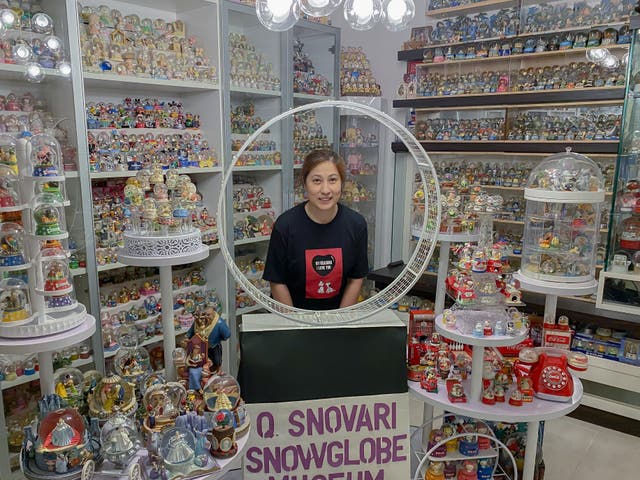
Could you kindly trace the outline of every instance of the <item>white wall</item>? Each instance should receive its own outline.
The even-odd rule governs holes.
[[[404,121],[405,109],[392,109],[391,106],[398,86],[402,80],[403,75],[406,71],[406,62],[397,60],[397,53],[402,47],[403,42],[409,40],[411,28],[426,25],[425,13],[427,0],[414,0],[415,6],[415,15],[413,21],[406,30],[399,32],[390,32],[382,24],[378,24],[368,31],[357,31],[352,29],[344,19],[342,6],[331,15],[332,25],[341,29],[341,42],[342,46],[362,47],[370,62],[373,74],[382,89],[382,96],[387,99],[389,110],[393,117],[402,122]]]

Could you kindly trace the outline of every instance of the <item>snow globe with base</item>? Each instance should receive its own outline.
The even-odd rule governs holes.
[[[0,223],[0,267],[19,267],[28,268],[28,262],[25,250],[25,233],[23,228],[19,224],[11,222]]]
[[[135,325],[127,325],[121,326],[118,336],[120,348],[114,359],[114,367],[117,373],[126,381],[135,384],[144,376],[151,372],[151,365],[149,353],[144,347],[138,345],[138,333]]]
[[[59,177],[64,175],[63,170],[61,150],[58,141],[53,137],[47,134],[38,134],[31,137],[27,142],[26,147],[27,169],[26,177]]]
[[[10,277],[0,281],[0,313],[3,325],[10,325],[14,326],[28,323],[33,320],[33,316],[28,285],[23,281],[17,278]]]

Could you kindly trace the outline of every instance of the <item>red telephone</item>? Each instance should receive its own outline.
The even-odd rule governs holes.
[[[532,381],[535,396],[546,400],[566,402],[571,401],[574,390],[573,379],[569,369],[582,370],[587,370],[587,360],[585,355],[574,352],[565,351],[554,349],[540,348],[538,349],[522,349],[530,351],[520,355],[521,362],[525,356],[524,363],[528,363],[532,366],[528,374]]]

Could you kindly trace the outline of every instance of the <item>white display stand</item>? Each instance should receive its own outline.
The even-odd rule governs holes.
[[[435,329],[443,336],[473,346],[471,378],[462,382],[467,393],[467,402],[453,403],[449,401],[444,380],[439,380],[437,393],[431,393],[421,388],[418,382],[408,382],[411,393],[432,407],[437,407],[442,410],[483,420],[513,422],[527,422],[527,434],[523,476],[523,480],[533,480],[534,476],[539,426],[540,421],[548,420],[566,415],[577,408],[583,395],[583,388],[579,379],[573,374],[574,390],[571,402],[557,402],[534,398],[532,403],[524,402],[522,406],[513,406],[507,402],[488,405],[481,402],[484,346],[507,346],[517,344],[526,337],[525,333],[513,337],[508,336],[475,337],[444,327],[441,314],[435,320]]]
[[[453,234],[439,233],[437,238],[440,243],[439,249],[438,272],[435,302],[434,313],[441,314],[444,308],[446,293],[445,281],[449,269],[450,249],[451,243],[459,243],[478,242],[481,233],[477,233],[455,233]]]
[[[159,257],[143,257],[127,255],[125,251],[121,250],[118,255],[119,261],[126,265],[148,267],[159,267],[160,275],[160,288],[161,298],[164,299],[164,306],[162,310],[163,340],[165,371],[165,376],[168,381],[176,381],[176,370],[172,360],[172,356],[176,347],[175,340],[175,331],[173,317],[173,295],[172,266],[181,265],[202,260],[208,257],[210,250],[208,246],[204,245],[199,251],[182,255]]]

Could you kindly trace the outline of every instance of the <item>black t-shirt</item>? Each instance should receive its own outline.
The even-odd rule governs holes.
[[[363,278],[369,271],[367,256],[367,224],[362,215],[338,203],[338,211],[334,219],[326,224],[315,223],[304,210],[305,202],[283,213],[276,221],[272,233],[263,278],[268,281],[284,284],[288,287],[295,307],[312,310],[326,310],[339,308],[347,279]]]

